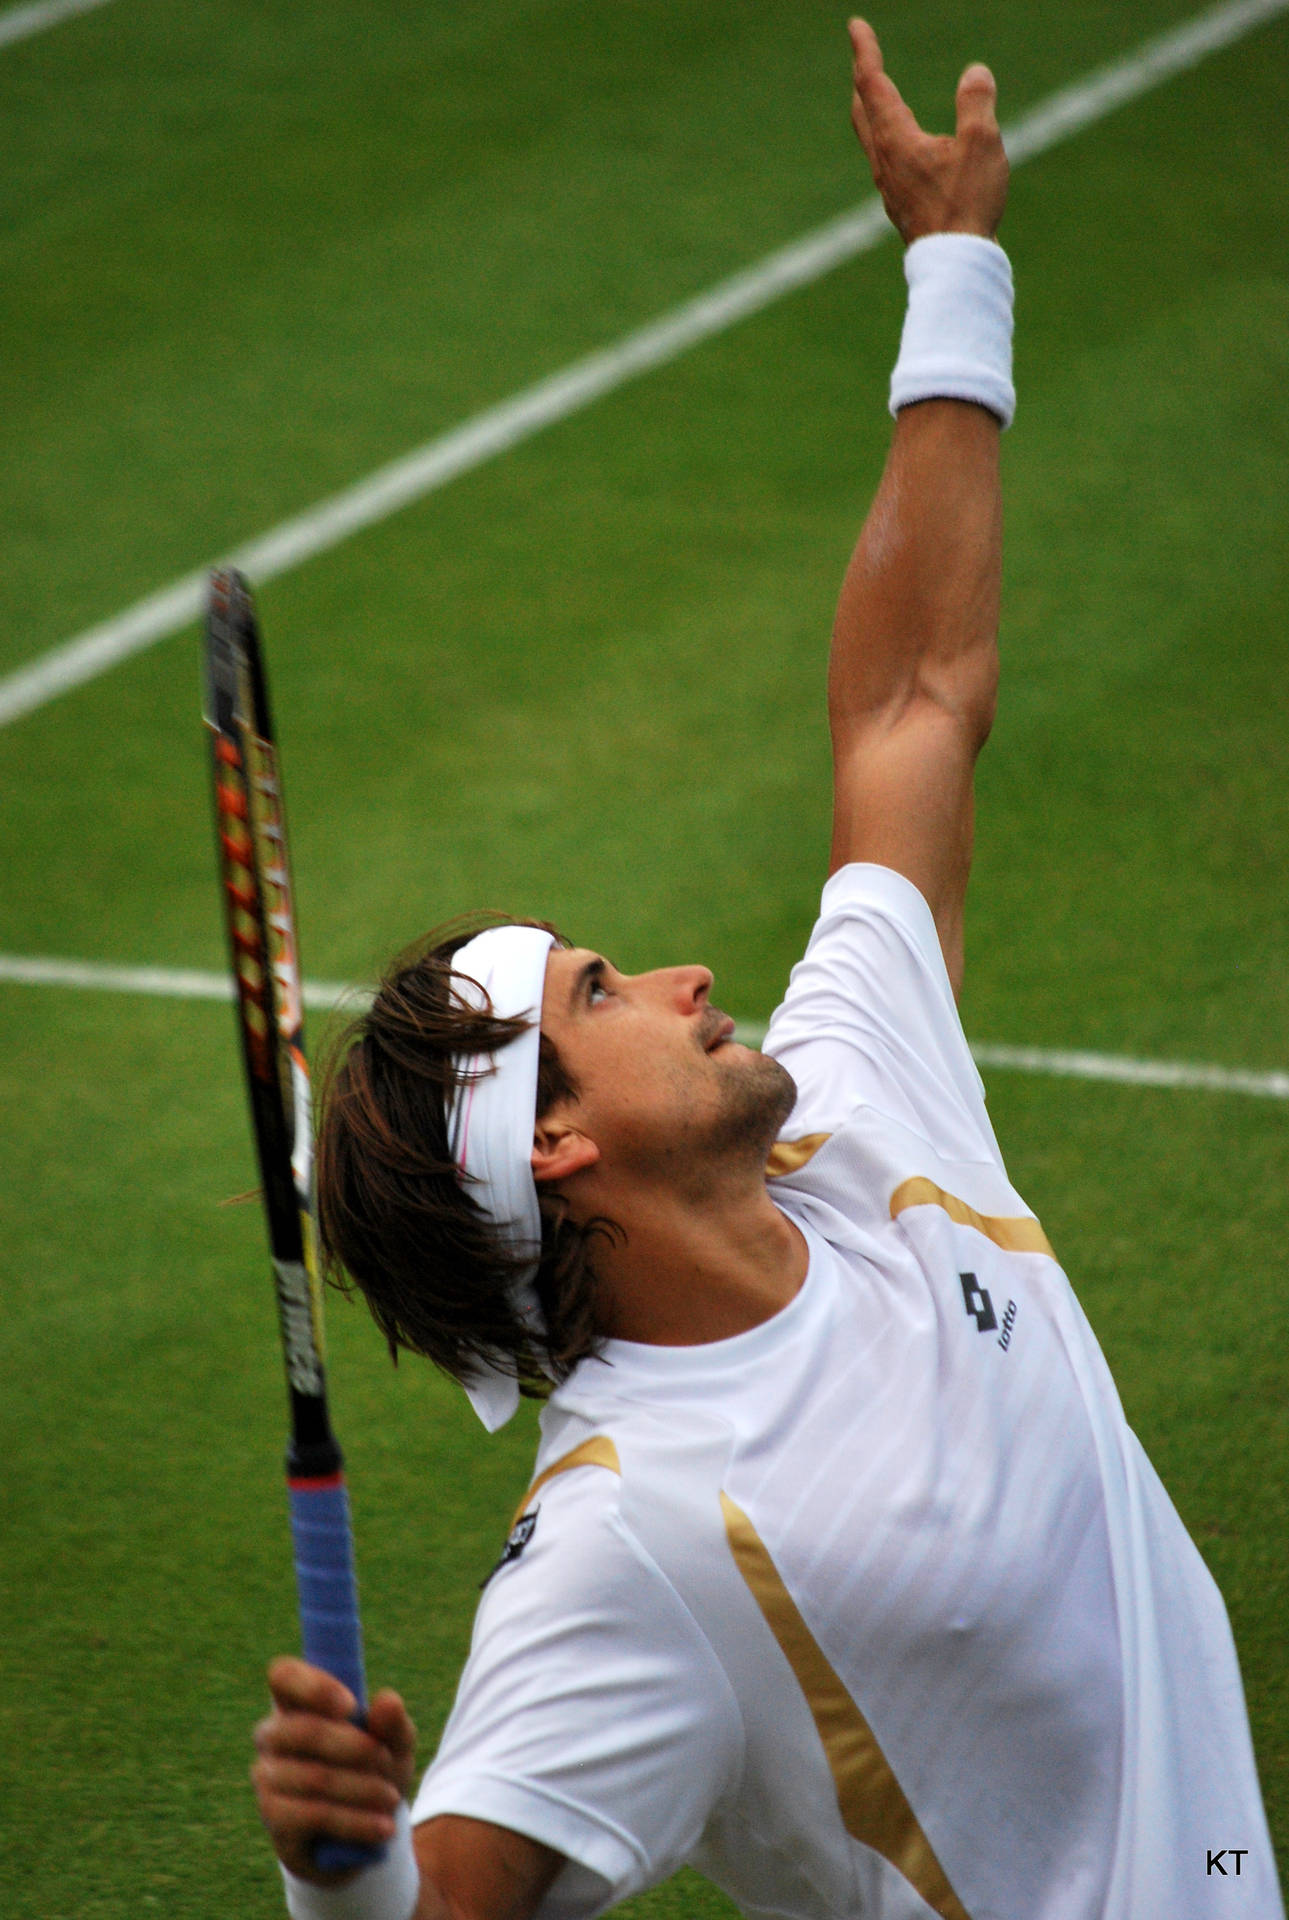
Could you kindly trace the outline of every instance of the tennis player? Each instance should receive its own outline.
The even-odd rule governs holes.
[[[817,922],[760,1054],[738,1044],[701,965],[631,976],[540,926],[510,924],[442,942],[391,972],[332,1086],[318,1147],[321,1226],[391,1342],[426,1354],[460,1380],[491,1428],[529,1391],[548,1395],[532,1485],[480,1604],[471,1651],[438,1753],[414,1794],[413,1728],[397,1694],[378,1694],[363,1732],[342,1685],[296,1660],[275,1661],[254,1779],[297,1920],[582,1920],[692,1863],[750,1915],[797,1920],[1271,1920],[1282,1912],[1231,1636],[1220,1596],[1125,1420],[1104,1360],[1040,1224],[1008,1180],[957,1014],[975,763],[993,717],[1001,541],[998,437],[1012,414],[1010,265],[994,239],[1008,185],[991,75],[975,65],[962,76],[953,138],[926,137],[884,73],[873,31],[853,21],[854,124],[905,252],[909,305],[890,398],[896,421],[889,461],[842,588],[828,678],[836,789],[831,865]],[[318,1874],[309,1847],[318,1834],[387,1845],[384,1862],[344,1878]]]

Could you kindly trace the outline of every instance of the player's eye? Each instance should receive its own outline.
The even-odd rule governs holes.
[[[588,1003],[593,1006],[610,997],[610,992],[602,980],[597,978],[590,981],[588,989]]]

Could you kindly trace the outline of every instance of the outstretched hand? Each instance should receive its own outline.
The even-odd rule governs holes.
[[[994,238],[1007,198],[1008,165],[996,119],[996,83],[988,68],[978,63],[967,67],[958,84],[956,132],[952,137],[925,134],[884,69],[880,47],[873,29],[862,19],[853,19],[848,23],[854,58],[851,118],[889,217],[906,244],[933,232],[962,232]]]
[[[338,1680],[298,1659],[285,1657],[274,1661],[268,1672],[274,1708],[255,1730],[258,1757],[251,1771],[261,1814],[282,1864],[301,1877],[327,1885],[344,1876],[320,1873],[312,1861],[311,1844],[321,1837],[377,1847],[394,1837],[396,1809],[413,1782],[416,1732],[397,1693],[380,1692],[369,1703],[365,1729],[353,1724],[354,1698]]]

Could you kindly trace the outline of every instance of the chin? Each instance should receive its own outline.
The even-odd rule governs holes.
[[[764,1054],[748,1049],[745,1069],[730,1077],[727,1102],[718,1122],[719,1143],[729,1150],[749,1153],[764,1160],[796,1103],[797,1087],[791,1076],[778,1060]]]

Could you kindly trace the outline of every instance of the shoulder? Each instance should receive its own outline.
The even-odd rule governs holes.
[[[505,1657],[509,1648],[529,1653],[539,1641],[550,1655],[558,1649],[574,1664],[586,1657],[613,1659],[612,1648],[630,1649],[630,1659],[656,1663],[658,1673],[682,1668],[695,1677],[714,1663],[707,1641],[673,1582],[634,1524],[632,1501],[624,1497],[623,1467],[617,1438],[602,1429],[572,1439],[565,1430],[541,1448],[529,1488],[515,1512],[505,1544],[484,1589],[476,1621],[474,1651]]]
[[[907,1130],[949,1164],[986,1162],[1001,1167],[1001,1156],[986,1112],[983,1085],[964,1034],[929,906],[913,883],[891,870],[865,863],[839,868],[823,889],[820,913],[803,957],[793,971],[785,998],[770,1024],[765,1046],[785,1066],[797,1085],[798,1100],[789,1124],[792,1138],[838,1131],[863,1108],[884,1123]]]
[[[837,1039],[852,1037],[872,1027],[879,1016],[916,1018],[926,1007],[957,1024],[956,1004],[930,907],[914,884],[893,870],[866,863],[853,863],[836,870],[823,888],[818,915],[801,961],[794,967],[784,1001],[771,1020],[766,1049],[775,1052],[822,1024]]]
[[[568,1445],[541,1448],[528,1487],[514,1510],[499,1557],[485,1583],[479,1619],[490,1613],[508,1613],[507,1596],[521,1587],[525,1592],[519,1610],[557,1606],[588,1585],[604,1590],[612,1568],[632,1560],[632,1542],[621,1521],[621,1465],[616,1444],[608,1433],[591,1433]]]
[[[712,1647],[683,1599],[623,1516],[622,1477],[607,1446],[588,1448],[605,1434],[588,1434],[579,1461],[542,1461],[479,1606],[469,1655],[442,1743],[417,1797],[416,1820],[450,1811],[516,1828],[597,1875],[616,1900],[674,1869],[694,1844],[713,1805],[731,1790],[742,1765],[743,1731],[735,1701]]]
[[[833,871],[822,889],[819,914],[811,940],[812,946],[846,926],[885,924],[898,928],[905,939],[918,950],[943,993],[952,1001],[953,994],[931,907],[917,885],[894,869],[869,862],[850,862]]]

